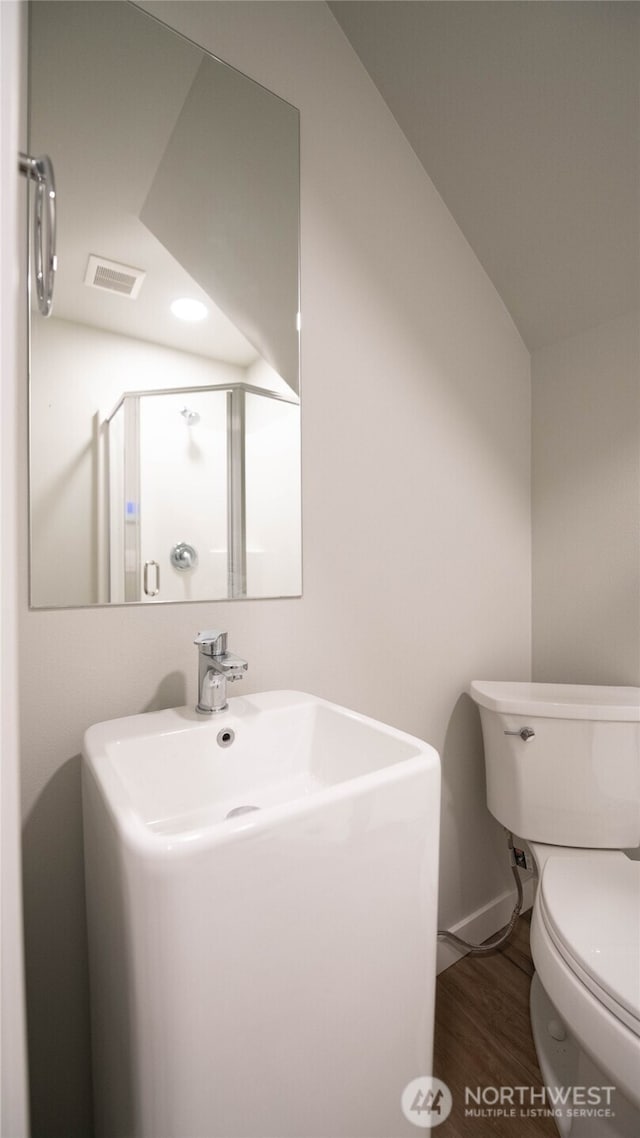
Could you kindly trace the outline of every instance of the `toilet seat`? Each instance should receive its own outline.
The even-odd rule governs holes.
[[[540,916],[555,946],[569,967],[596,998],[636,1035],[640,1037],[640,862],[632,861],[622,854],[615,858],[595,854],[584,857],[551,857],[544,866],[539,889]]]
[[[620,852],[559,849],[542,863],[531,928],[531,947],[534,964],[543,986],[569,1032],[608,1079],[640,1111],[640,978],[640,863],[633,863]]]

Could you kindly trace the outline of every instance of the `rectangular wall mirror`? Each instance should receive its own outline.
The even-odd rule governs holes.
[[[32,0],[30,6],[29,155],[50,157],[56,184],[57,265],[51,315],[40,314],[30,267],[30,531],[32,608],[290,596],[301,593],[299,314],[299,117],[297,109],[131,4],[117,0]]]

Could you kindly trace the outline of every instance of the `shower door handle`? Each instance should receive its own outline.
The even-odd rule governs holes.
[[[147,596],[152,597],[158,595],[160,588],[160,566],[155,560],[151,560],[144,563],[143,583],[144,591]],[[150,588],[150,571],[153,567],[155,571],[154,577],[155,583],[155,588]]]

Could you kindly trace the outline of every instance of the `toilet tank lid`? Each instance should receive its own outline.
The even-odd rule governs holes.
[[[607,686],[505,681],[473,681],[470,686],[469,693],[475,702],[486,709],[501,713],[551,718],[625,721],[640,722],[640,688]]]

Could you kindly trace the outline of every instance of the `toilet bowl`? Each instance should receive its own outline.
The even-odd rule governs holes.
[[[636,1138],[640,1133],[640,863],[623,851],[640,845],[640,689],[474,682],[470,693],[480,709],[485,749],[488,806],[500,822],[529,844],[539,874],[531,928],[531,951],[536,970],[531,996],[532,1028],[539,1062],[560,1135],[576,1138]]]
[[[565,1050],[573,1046],[575,1071],[579,1085],[600,1088],[590,1096],[602,1106],[610,1106],[617,1122],[606,1133],[637,1138],[640,1133],[640,863],[614,851],[561,850],[530,843],[540,876],[532,920],[531,945],[536,971],[543,988],[561,1022],[569,1029],[570,1041],[564,1040]],[[547,1014],[533,1032],[541,1068],[552,1066],[554,1045]],[[581,1051],[592,1061],[588,1074],[580,1069]],[[594,1115],[599,1125],[592,1131],[600,1137],[605,1133],[600,1116]],[[606,1086],[617,1088],[612,1094],[603,1093]],[[563,1133],[580,1133],[577,1126]],[[536,1007],[532,1005],[532,1020],[535,1024]],[[621,1118],[629,1120],[623,1130]],[[532,1003],[538,998],[534,989]]]

